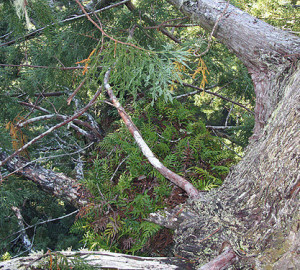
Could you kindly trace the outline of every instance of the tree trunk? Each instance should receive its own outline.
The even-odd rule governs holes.
[[[274,27],[266,23],[231,5],[226,8],[227,4],[226,1],[204,0],[199,0],[195,1],[189,0],[166,0],[178,8],[186,15],[201,26],[208,31],[212,31],[213,27],[217,24],[216,30],[213,35],[229,48],[246,66],[253,80],[256,96],[256,109],[255,107],[256,118],[254,132],[254,137],[258,137],[261,133],[271,114],[274,110],[283,93],[282,88],[276,87],[278,78],[280,81],[287,75],[291,67],[300,56],[300,39],[297,37]]]
[[[175,251],[180,255],[186,258],[195,259],[201,264],[210,260],[219,254],[223,250],[222,246],[230,245],[240,257],[240,267],[247,265],[256,269],[300,269],[300,261],[297,257],[297,248],[299,248],[298,213],[300,181],[299,168],[300,123],[299,119],[300,107],[300,66],[297,62],[300,55],[300,39],[267,24],[230,5],[220,21],[214,35],[229,47],[246,65],[253,79],[257,99],[256,110],[255,138],[248,147],[248,151],[242,161],[231,170],[222,187],[207,194],[207,202],[193,201],[179,214],[188,217],[188,213],[193,212],[192,218],[174,220],[172,226],[177,226],[175,237],[176,241]],[[212,29],[227,3],[208,0],[188,1],[168,0],[183,12],[208,30]],[[194,213],[198,213],[197,219]]]

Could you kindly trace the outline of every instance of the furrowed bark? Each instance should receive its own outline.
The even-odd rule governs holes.
[[[5,166],[8,171],[12,172],[17,170],[16,174],[24,177],[36,183],[43,190],[51,194],[52,194],[58,198],[71,204],[77,208],[83,207],[85,205],[89,203],[89,200],[92,196],[87,189],[82,186],[75,180],[61,173],[56,173],[51,170],[45,168],[36,164],[31,164],[27,165],[28,163],[26,160],[20,157],[14,157],[7,161]],[[0,161],[5,160],[8,156],[8,154],[0,148]]]
[[[110,73],[110,70],[105,73],[104,84],[105,88],[107,91],[111,101],[117,109],[119,114],[141,150],[152,166],[160,172],[164,176],[173,183],[181,188],[186,191],[189,197],[194,198],[200,198],[204,199],[202,195],[192,184],[182,177],[170,170],[166,167],[156,158],[154,154],[145,142],[142,137],[139,131],[132,121],[129,115],[125,111],[115,96],[113,92],[111,87],[108,82]]]

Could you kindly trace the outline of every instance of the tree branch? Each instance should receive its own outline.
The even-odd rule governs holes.
[[[178,186],[187,192],[188,196],[192,198],[202,197],[202,194],[189,182],[185,179],[167,168],[156,158],[154,154],[145,142],[142,137],[139,131],[132,121],[129,115],[125,111],[119,102],[114,94],[112,89],[108,82],[110,74],[110,69],[105,73],[104,83],[105,89],[106,89],[112,103],[117,109],[119,114],[141,150],[152,166],[156,169],[164,176],[174,184]]]
[[[100,87],[94,96],[88,104],[78,112],[64,121],[52,127],[43,133],[33,139],[20,148],[12,154],[4,159],[3,161],[0,161],[0,167],[2,166],[9,160],[13,157],[14,157],[26,149],[34,143],[45,136],[49,134],[56,129],[57,129],[67,124],[80,116],[92,106],[95,102],[98,96],[100,95],[102,88]]]
[[[67,259],[70,266],[73,266],[72,259],[82,258],[85,263],[97,269],[125,269],[148,270],[152,269],[161,270],[170,270],[193,269],[192,264],[187,262],[182,259],[173,257],[141,257],[123,254],[115,253],[104,251],[90,251],[83,250],[79,251],[72,251],[54,252],[43,254],[34,253],[26,257],[22,257],[7,261],[0,262],[0,266],[1,270],[13,270],[33,268],[38,267],[42,267],[44,270],[49,264],[47,258],[51,256],[56,258]]]
[[[0,44],[0,47],[12,45],[19,41],[27,40],[32,38],[39,34],[45,29],[48,27],[55,25],[57,23],[52,23],[48,25],[47,25],[44,27],[38,29],[28,34],[21,38],[16,39],[2,44]],[[93,15],[91,14],[97,13],[113,8],[124,4],[130,0],[125,0],[123,1],[122,1],[100,9],[92,12],[86,13],[89,15]],[[86,16],[85,14],[81,14],[83,15],[78,15],[72,16],[59,22],[58,24],[62,24],[63,23],[68,22],[82,18]]]
[[[212,92],[208,90],[207,89],[209,88],[203,89],[201,88],[190,84],[184,83],[181,84],[183,85],[194,89],[198,89],[197,90],[192,92],[176,96],[174,98],[178,99],[189,96],[197,94],[201,92],[204,92],[215,96],[232,103],[239,106],[243,108],[249,112],[254,115],[254,112],[242,104],[238,102],[232,100],[217,93]],[[216,85],[210,88],[216,87],[219,85]],[[179,83],[178,81],[174,81],[175,83]]]

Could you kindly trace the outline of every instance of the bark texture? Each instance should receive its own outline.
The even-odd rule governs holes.
[[[231,170],[222,187],[207,194],[205,203],[194,200],[182,210],[175,220],[171,213],[172,221],[166,216],[161,216],[160,223],[167,223],[173,227],[177,227],[175,235],[176,242],[175,252],[183,257],[198,260],[200,265],[218,256],[225,246],[231,246],[240,259],[237,269],[247,269],[251,268],[260,269],[299,269],[299,229],[299,208],[300,170],[299,166],[300,156],[300,106],[300,66],[299,62],[300,50],[300,39],[265,23],[230,5],[218,25],[215,36],[230,48],[243,62],[247,67],[253,79],[257,99],[256,110],[255,140],[249,145],[247,153],[241,162]],[[168,0],[183,12],[206,29],[211,30],[224,10],[226,3],[208,0],[189,1]],[[181,215],[188,217],[189,213],[193,213],[191,218],[181,219]]]
[[[53,171],[36,164],[27,162],[26,160],[20,157],[15,157],[9,160],[8,160],[5,166],[8,171],[12,172],[16,171],[16,174],[27,178],[36,183],[43,190],[69,203],[78,208],[82,207],[89,203],[89,200],[92,196],[87,189],[82,186],[75,180],[61,173],[56,173]],[[8,154],[0,148],[0,161],[5,160],[8,156]]]
[[[227,5],[226,1],[204,0],[168,0],[168,2],[179,8],[182,12],[208,31],[211,31],[219,18],[222,17],[218,22],[214,36],[228,47],[247,67],[254,83],[256,96],[256,105],[255,112],[256,118],[254,131],[255,137],[258,137],[269,118],[282,96],[282,88],[275,89],[273,83],[277,78],[286,76],[289,69],[300,57],[300,39],[297,37],[274,27],[266,23],[231,5],[230,4],[223,15],[223,12]]]
[[[92,266],[96,269],[120,269],[133,270],[144,269],[167,270],[173,270],[192,269],[190,264],[179,258],[167,258],[163,257],[151,258],[133,256],[102,251],[97,252],[89,251],[79,251],[77,252],[66,251],[58,253],[54,253],[40,254],[36,253],[29,255],[31,256],[17,258],[9,261],[0,262],[0,269],[3,270],[49,269],[49,260],[51,255],[52,261],[56,258],[67,258],[70,267],[72,264],[72,260],[76,259],[83,258],[86,264]]]

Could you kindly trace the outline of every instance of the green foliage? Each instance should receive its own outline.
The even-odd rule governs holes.
[[[23,18],[17,16],[11,1],[0,2],[0,28],[1,44],[16,39],[14,45],[1,46],[0,62],[12,65],[32,65],[36,67],[0,67],[0,146],[11,153],[13,139],[5,126],[19,118],[28,119],[44,115],[41,111],[21,106],[20,101],[35,104],[51,112],[69,116],[89,102],[103,81],[105,72],[111,67],[110,83],[116,95],[132,118],[147,143],[164,165],[188,179],[200,190],[208,190],[221,185],[231,165],[238,161],[237,156],[224,145],[239,153],[247,145],[254,119],[242,109],[236,106],[231,109],[231,103],[204,93],[177,100],[175,96],[191,92],[182,82],[207,87],[218,84],[211,90],[243,104],[252,109],[255,102],[253,87],[246,68],[221,44],[213,42],[211,50],[201,59],[193,56],[193,50],[205,51],[207,45],[206,34],[200,28],[174,28],[173,36],[181,37],[182,44],[176,45],[159,31],[145,28],[182,15],[165,1],[135,1],[137,9],[133,12],[122,6],[99,13],[91,17],[104,28],[106,36],[85,18],[61,22],[82,13],[75,1],[60,0],[56,1],[36,0],[28,2],[26,8],[35,29],[46,27],[43,31],[25,40],[24,35],[30,32]],[[81,152],[85,165],[85,178],[81,181],[94,195],[93,203],[80,211],[78,219],[69,218],[53,223],[47,223],[26,231],[37,249],[63,249],[71,246],[76,249],[82,244],[92,250],[103,249],[128,253],[150,255],[155,248],[155,237],[163,234],[160,227],[145,220],[149,213],[184,202],[185,194],[175,195],[176,188],[150,165],[119,118],[117,110],[105,103],[107,97],[103,91],[98,103],[88,111],[105,130],[106,135],[94,147],[92,151]],[[0,254],[8,258],[7,252],[13,256],[23,249],[19,237],[15,242],[13,233],[19,230],[17,221],[11,210],[11,206],[19,206],[28,225],[33,225],[42,220],[61,216],[73,210],[62,202],[40,191],[37,186],[23,179],[14,177],[6,180],[0,185]],[[70,153],[87,145],[87,140],[68,127],[64,126],[28,149],[30,159],[66,154],[62,157],[45,160],[42,166],[74,176],[74,157]],[[30,140],[59,122],[56,118],[48,121],[30,123],[21,129],[23,134]],[[226,118],[229,126],[234,124],[236,128],[216,133],[206,130],[206,125],[224,125]],[[69,106],[65,101],[83,80],[87,80]],[[46,98],[41,94],[58,91],[62,95]],[[59,260],[61,269],[70,267],[62,256]],[[85,66],[85,70],[79,69],[62,70],[61,67],[75,67],[79,65]],[[243,6],[253,7],[253,12],[260,12],[246,1]],[[88,116],[82,115],[79,120],[86,121]],[[106,1],[99,1],[97,9]],[[4,176],[8,172],[2,169]]]
[[[90,214],[75,222],[72,228],[72,232],[84,232],[83,243],[91,249],[106,249],[120,252],[145,254],[145,248],[154,236],[159,233],[160,227],[145,220],[149,214],[166,206],[173,187],[161,174],[150,165],[136,145],[123,123],[117,120],[114,132],[107,135],[98,145],[93,154],[95,158],[84,182],[93,193],[95,197],[95,205],[101,204],[101,207],[91,207],[88,212]],[[223,148],[219,140],[208,132],[203,122],[197,118],[197,107],[191,106],[187,107],[176,100],[166,103],[161,97],[150,107],[145,100],[140,102],[132,116],[133,120],[140,130],[142,135],[148,144],[167,167],[180,174],[184,171],[184,176],[192,182],[199,190],[209,190],[220,185],[227,174],[231,165],[236,159],[233,153]]]

